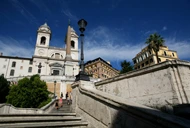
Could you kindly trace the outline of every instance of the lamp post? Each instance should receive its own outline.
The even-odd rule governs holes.
[[[56,91],[56,81],[54,81],[54,98],[56,98],[55,93],[56,93],[55,89]]]
[[[84,39],[84,35],[85,27],[87,26],[87,22],[83,19],[82,19],[78,21],[79,29],[81,33],[80,35],[81,39],[81,58],[80,65],[81,71],[79,73],[76,77],[76,81],[81,80],[90,81],[89,76],[85,74],[84,65],[84,54],[83,47]]]

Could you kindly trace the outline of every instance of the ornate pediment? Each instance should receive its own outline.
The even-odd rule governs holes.
[[[63,65],[59,63],[55,62],[57,63],[53,63],[48,66],[52,67],[63,67]]]

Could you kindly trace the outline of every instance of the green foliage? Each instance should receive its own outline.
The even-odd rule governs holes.
[[[9,92],[9,88],[10,84],[4,77],[2,74],[0,77],[0,103],[5,103],[6,101],[6,96],[7,96]]]
[[[41,103],[39,103],[41,104],[37,107],[40,108],[51,102],[52,99],[49,97],[48,100],[44,101]]]
[[[47,101],[48,99],[49,91],[48,93],[47,87],[45,82],[40,80],[40,76],[38,75],[33,75],[30,79],[28,78],[24,78],[18,81],[18,84],[16,85],[11,86],[11,88],[8,96],[7,97],[7,103],[9,103],[16,107],[29,108],[35,108],[39,107],[39,105],[43,102]]]
[[[158,53],[161,45],[162,46],[163,46],[165,41],[163,38],[164,37],[162,37],[156,33],[152,34],[149,36],[149,39],[148,37],[145,43],[148,44],[148,48],[151,50],[152,48],[155,53],[156,53],[157,61],[159,63]]]
[[[133,67],[130,62],[128,62],[125,60],[120,63],[120,64],[122,68],[120,72],[120,74],[122,74],[133,70]]]

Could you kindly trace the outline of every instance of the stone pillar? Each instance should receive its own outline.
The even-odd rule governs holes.
[[[66,40],[66,55],[65,59],[66,61],[71,60],[72,60],[71,53],[71,28],[69,24],[68,27],[68,28]]]

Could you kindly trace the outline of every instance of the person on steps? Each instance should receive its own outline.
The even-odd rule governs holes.
[[[55,106],[56,109],[58,110],[59,109],[58,102],[59,101],[56,101]]]

